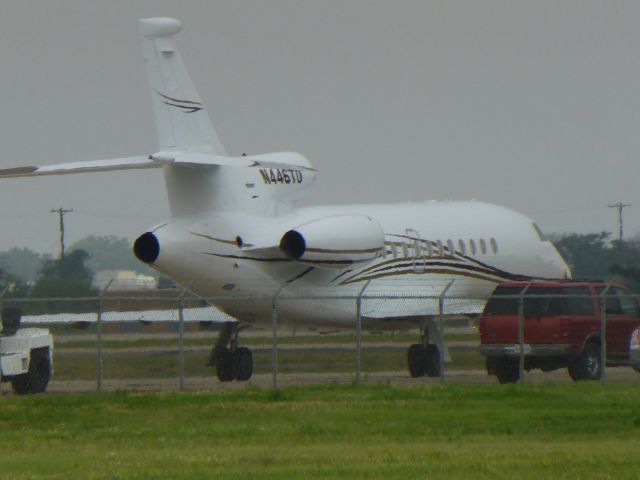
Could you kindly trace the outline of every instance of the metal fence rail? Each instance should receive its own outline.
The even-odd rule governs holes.
[[[189,380],[203,376],[199,361],[205,363],[211,352],[219,326],[232,319],[210,305],[231,301],[227,297],[195,298],[183,291],[156,296],[106,295],[106,289],[98,297],[51,299],[1,299],[4,304],[19,305],[24,311],[23,322],[29,325],[51,325],[60,348],[56,348],[55,354],[68,380],[87,379],[90,358],[95,359],[95,389],[102,390],[109,375],[121,378],[129,374],[136,378],[136,368],[153,378],[166,378],[167,371],[174,370],[175,389],[188,389]],[[393,359],[389,368],[397,370],[400,356],[405,357],[402,345],[413,341],[405,334],[400,342],[394,341],[378,346],[367,332],[371,313],[383,302],[408,303],[407,316],[415,320],[415,341],[420,341],[416,332],[424,331],[426,323],[430,324],[431,342],[437,344],[442,358],[448,359],[447,319],[468,305],[483,303],[481,298],[462,298],[447,293],[451,284],[442,286],[438,295],[390,295],[370,289],[369,281],[356,291],[338,295],[305,292],[294,294],[280,290],[273,295],[234,298],[238,302],[269,301],[271,308],[270,335],[257,336],[256,363],[258,373],[270,372],[272,388],[280,386],[282,361],[291,370],[291,358],[324,355],[325,361],[317,368],[328,372],[339,368],[356,383],[366,380],[367,363],[363,359],[387,357]],[[299,326],[280,326],[280,311],[286,311],[290,303],[301,300],[325,302],[327,306],[334,302],[353,302],[353,321],[343,326],[339,345],[335,345],[331,337],[319,337],[321,346],[317,348],[303,344],[310,354],[302,354],[290,338],[282,335],[285,328],[300,336]],[[516,295],[501,296],[518,302],[518,369],[520,382],[527,381],[526,362],[527,352],[525,303],[530,299],[549,298],[549,295],[528,295],[526,286]],[[607,308],[603,308],[600,320],[601,356],[601,382],[607,382]],[[472,357],[475,367],[484,368],[478,348],[478,333],[469,335],[469,341],[463,339],[457,349]],[[439,382],[451,381],[450,373],[459,371],[455,359],[449,366],[439,361]],[[60,324],[87,327],[85,335],[68,334]],[[136,341],[125,340],[133,324],[146,324],[142,332],[135,334]],[[609,289],[609,285],[598,295],[601,305],[608,305]],[[414,314],[421,304],[430,313],[421,319]],[[160,333],[145,333],[145,329],[157,329],[160,324],[165,326]],[[209,372],[212,386],[217,385],[213,372]],[[114,333],[114,325],[121,325],[120,333]],[[571,294],[553,297],[572,298]],[[122,342],[129,342],[127,347],[122,348]],[[382,366],[376,365],[373,370],[378,371]],[[637,304],[640,295],[633,298]],[[466,332],[475,332],[471,326]],[[205,328],[201,334],[195,330]],[[64,345],[76,345],[70,349]]]

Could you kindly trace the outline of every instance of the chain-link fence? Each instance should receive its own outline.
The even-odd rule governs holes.
[[[17,306],[23,310],[22,327],[49,327],[55,339],[54,370],[50,390],[155,389],[208,389],[248,385],[268,387],[296,384],[336,382],[375,382],[384,383],[451,382],[494,383],[498,381],[540,382],[585,379],[615,380],[632,378],[638,374],[630,367],[640,362],[640,323],[639,298],[611,285],[603,285],[595,292],[542,292],[525,284],[516,290],[497,292],[481,316],[487,297],[459,296],[449,283],[424,295],[417,291],[394,296],[368,282],[346,293],[302,291],[280,291],[272,295],[200,298],[175,290],[147,292],[144,296],[107,292],[96,298],[3,300],[4,305]],[[582,358],[586,378],[574,367],[577,358]],[[628,367],[609,370],[608,366]]]

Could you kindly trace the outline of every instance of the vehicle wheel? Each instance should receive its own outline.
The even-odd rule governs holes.
[[[414,344],[409,347],[407,355],[408,364],[409,372],[412,378],[416,378],[425,376],[425,361],[426,353],[424,345],[420,344]]]
[[[515,383],[520,379],[519,364],[519,359],[515,357],[500,357],[495,360],[495,364],[493,366],[497,378],[500,384]]]
[[[237,375],[236,377],[238,381],[245,381],[250,379],[252,375],[253,369],[253,364],[252,351],[245,347],[240,347],[234,352],[235,368]]]
[[[10,380],[15,393],[20,394],[32,394],[41,393],[45,391],[51,376],[51,364],[49,348],[45,347],[31,350],[28,373],[14,377]]]
[[[425,372],[427,376],[432,377],[439,377],[440,375],[441,356],[437,345],[433,344],[426,345],[425,354]]]
[[[236,367],[234,359],[234,355],[226,348],[221,348],[216,354],[216,372],[218,379],[222,382],[226,382],[234,380],[236,377]]]
[[[595,380],[600,379],[602,371],[601,358],[601,349],[599,344],[594,342],[589,342],[584,348],[580,355],[569,365],[568,372],[573,381]]]

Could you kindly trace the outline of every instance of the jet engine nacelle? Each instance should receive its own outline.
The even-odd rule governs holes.
[[[384,232],[377,221],[365,215],[355,214],[333,216],[317,219],[290,230],[283,235],[280,242],[280,249],[287,257],[319,267],[330,268],[344,268],[354,264],[362,264],[367,263],[383,255],[384,247]]]

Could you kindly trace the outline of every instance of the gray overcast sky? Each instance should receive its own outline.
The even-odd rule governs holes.
[[[231,154],[292,150],[305,154],[320,172],[317,185],[306,203],[392,202],[431,199],[476,199],[502,204],[531,215],[546,231],[567,232],[616,231],[616,214],[605,205],[619,201],[635,204],[624,212],[626,234],[640,234],[640,1],[480,1],[326,1],[123,1],[69,0],[12,2],[0,1],[0,57],[2,61],[0,126],[2,167],[108,158],[155,152],[157,143],[138,39],[136,19],[149,16],[175,16],[185,25],[177,43],[225,146]],[[57,217],[47,212],[60,206],[75,209],[66,222],[69,243],[92,233],[133,237],[169,216],[160,172],[143,172],[8,180],[0,181],[0,250],[19,245],[53,253],[57,250]]]

